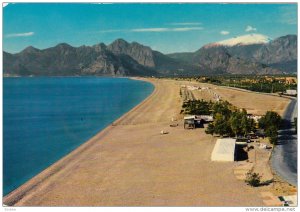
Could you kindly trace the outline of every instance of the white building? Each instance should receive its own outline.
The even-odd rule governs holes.
[[[213,120],[213,116],[211,115],[187,115],[189,116],[185,116],[184,119],[184,120],[188,120],[192,119],[196,121],[200,121],[201,119],[206,122],[212,122]]]
[[[206,122],[212,122],[213,120],[213,116],[211,115],[196,115],[195,118],[195,120],[201,120],[201,119],[205,121]]]
[[[286,90],[286,94],[289,95],[297,95],[297,90]]]
[[[249,114],[248,113],[247,117],[254,120],[256,122],[260,121],[258,120],[263,116]]]
[[[225,138],[223,139],[218,139],[215,145],[211,155],[211,160],[214,161],[234,161],[235,157],[235,151],[236,139],[229,138]]]

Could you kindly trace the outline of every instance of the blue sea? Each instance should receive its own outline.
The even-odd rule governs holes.
[[[115,120],[131,109],[151,94],[154,89],[153,85],[149,83],[125,78],[74,77],[41,77],[25,78],[3,78],[3,194],[5,195],[12,191],[71,151],[109,125]]]

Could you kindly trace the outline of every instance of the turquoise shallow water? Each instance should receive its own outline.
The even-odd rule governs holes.
[[[128,111],[151,94],[154,88],[150,83],[123,78],[70,77],[53,77],[49,78],[45,77],[38,77],[34,78],[4,78],[3,83],[3,194],[5,195],[19,186],[80,145]]]

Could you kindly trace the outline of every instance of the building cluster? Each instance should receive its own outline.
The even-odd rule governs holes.
[[[259,83],[263,81],[272,83],[273,82],[277,82],[283,84],[292,85],[297,84],[297,77],[279,77],[269,76],[265,76],[262,78],[253,78],[255,79],[248,78],[239,80],[240,82],[251,83]],[[236,81],[235,79],[234,81]]]
[[[213,116],[211,115],[189,115],[184,117],[184,128],[187,129],[193,129],[197,127],[202,127],[204,123],[212,122],[213,120]]]

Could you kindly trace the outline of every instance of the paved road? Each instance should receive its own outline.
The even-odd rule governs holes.
[[[284,121],[284,125],[279,132],[278,145],[276,146],[272,155],[271,162],[272,166],[276,173],[288,182],[293,185],[297,186],[297,135],[295,130],[292,124],[294,121],[294,117],[297,117],[297,99],[293,99],[289,105],[283,117]]]

